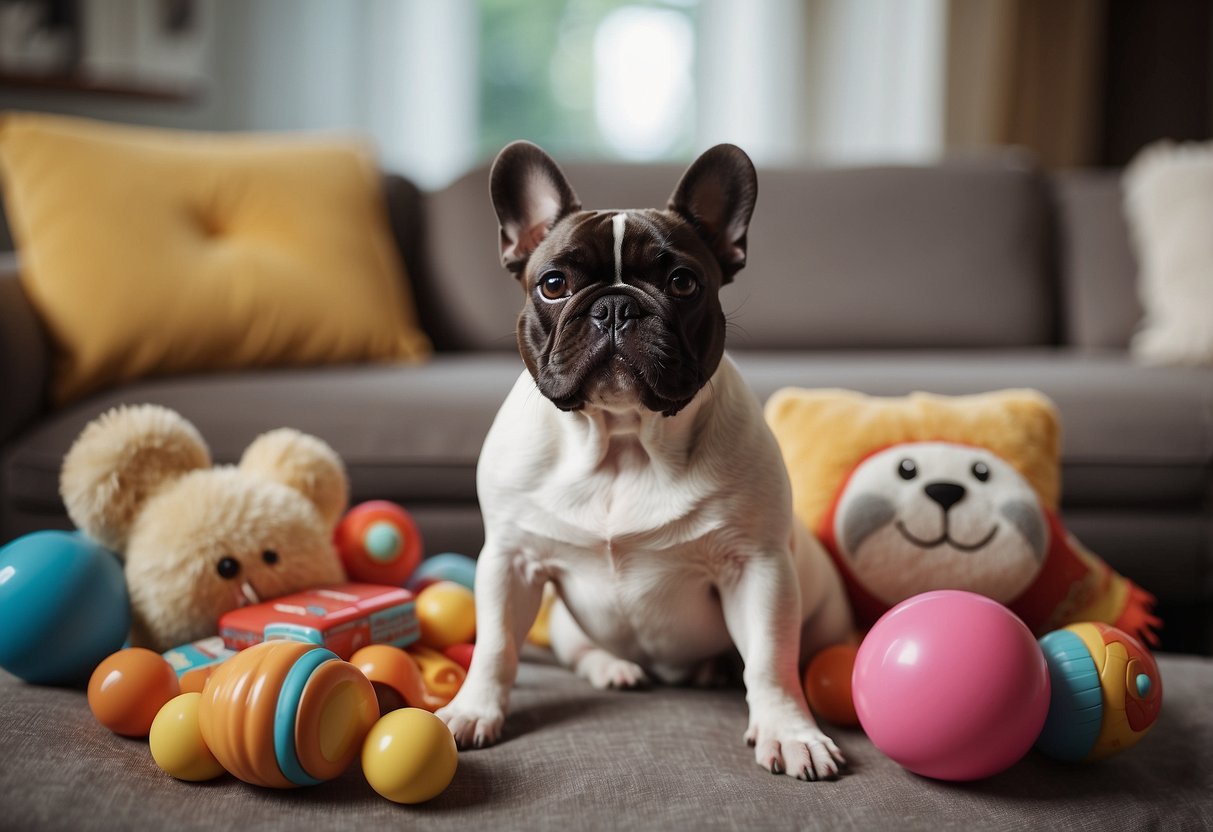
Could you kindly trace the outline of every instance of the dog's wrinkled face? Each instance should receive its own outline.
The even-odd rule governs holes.
[[[1010,464],[984,449],[943,442],[902,443],[868,457],[852,474],[839,501],[834,521],[835,539],[849,567],[863,585],[884,603],[894,604],[923,591],[948,588],[976,592],[1006,603],[1020,594],[1038,574],[1049,545],[1048,526],[1034,490]]]
[[[517,329],[520,352],[541,393],[563,410],[577,410],[589,404],[621,409],[640,407],[671,416],[688,404],[716,370],[724,350],[725,320],[717,293],[745,263],[747,230],[756,195],[756,176],[748,157],[736,147],[722,144],[706,152],[686,171],[665,209],[583,211],[570,185],[552,159],[534,145],[519,141],[501,151],[491,175],[491,195],[500,224],[502,264],[517,276],[527,296]]]

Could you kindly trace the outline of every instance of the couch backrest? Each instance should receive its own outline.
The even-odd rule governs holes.
[[[730,348],[995,348],[1055,343],[1059,330],[1059,311],[1051,268],[1049,198],[1043,178],[1014,158],[931,166],[759,171],[759,198],[749,236],[749,263],[721,296],[731,321]],[[514,349],[513,328],[523,301],[519,285],[498,265],[497,226],[488,197],[487,170],[482,167],[426,199],[428,272],[414,277],[430,307],[424,310],[440,347],[463,349]],[[585,206],[595,208],[663,206],[682,171],[682,166],[571,163],[562,165]]]
[[[1124,213],[1119,171],[1073,171],[1056,175],[1052,180],[1056,206],[1059,272],[1062,277],[1063,335],[1066,342],[1079,347],[1095,349],[1121,349],[1126,347],[1143,313],[1136,289],[1137,263]]]

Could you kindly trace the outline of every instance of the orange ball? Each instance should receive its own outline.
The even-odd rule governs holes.
[[[816,654],[804,672],[803,683],[808,701],[813,711],[823,719],[840,726],[857,726],[859,722],[853,701],[851,682],[853,669],[858,649],[856,645],[842,644],[826,648]]]
[[[87,697],[90,708],[98,722],[118,734],[133,737],[146,737],[157,714],[164,705],[180,693],[178,678],[174,670],[159,654],[145,648],[128,648],[113,654],[101,662],[94,671],[88,684]]]
[[[474,639],[476,628],[474,594],[466,587],[452,581],[440,581],[424,588],[417,596],[415,609],[420,626],[420,643],[440,651],[453,644],[470,642]]]

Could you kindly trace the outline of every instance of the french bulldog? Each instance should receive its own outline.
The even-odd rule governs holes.
[[[547,582],[557,592],[549,627],[556,657],[597,688],[633,688],[656,682],[679,684],[703,679],[714,658],[735,650],[741,657],[750,720],[744,735],[763,768],[807,780],[835,777],[845,760],[835,743],[816,726],[800,686],[799,665],[821,647],[846,640],[853,621],[840,579],[818,541],[794,518],[787,470],[757,401],[724,351],[726,321],[718,294],[745,264],[748,227],[758,191],[755,167],[740,148],[721,144],[700,155],[677,184],[666,209],[585,211],[558,165],[536,145],[518,141],[502,150],[490,173],[490,192],[499,223],[501,262],[518,280],[526,297],[516,331],[525,368],[494,419],[479,460],[476,482],[487,535],[476,571],[477,645],[466,682],[451,704],[438,711],[461,747],[481,747],[499,739],[523,641],[537,614]]]

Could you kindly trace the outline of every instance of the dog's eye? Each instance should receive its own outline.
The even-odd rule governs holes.
[[[916,465],[911,459],[903,459],[900,463],[898,469],[898,473],[901,478],[905,480],[912,480],[917,476],[918,470]]]
[[[685,268],[678,268],[673,271],[669,278],[668,292],[672,295],[679,298],[688,298],[694,296],[699,290],[700,284],[693,272]]]
[[[990,470],[986,464],[980,461],[973,464],[971,469],[973,476],[980,482],[987,482],[990,476]]]
[[[551,270],[544,273],[540,278],[539,287],[540,292],[545,299],[556,300],[567,295],[568,291],[567,279],[561,271]]]
[[[279,560],[279,556],[276,551],[266,549],[262,554],[262,558],[265,563],[269,565],[273,565],[277,564]]]
[[[218,561],[216,566],[217,572],[222,578],[230,580],[234,578],[239,574],[241,567],[239,562],[231,557],[224,557]]]

